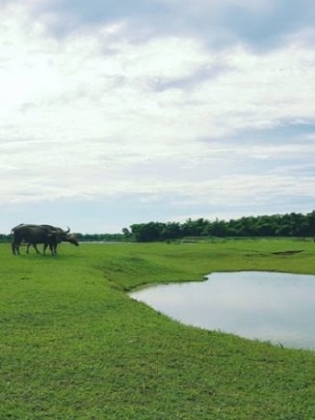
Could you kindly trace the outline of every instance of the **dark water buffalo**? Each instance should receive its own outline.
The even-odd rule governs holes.
[[[69,227],[66,231],[58,227],[53,226],[49,225],[38,225],[48,230],[50,233],[50,241],[45,243],[44,242],[43,252],[45,253],[48,245],[53,255],[57,254],[57,246],[62,242],[68,242],[76,246],[80,246],[75,236],[74,235],[69,233],[70,232],[70,228]],[[29,252],[29,247],[33,244],[29,243],[27,245],[27,252]]]
[[[27,243],[27,252],[30,245],[33,245],[37,253],[39,252],[36,245],[41,243],[50,247],[52,254],[53,252],[54,246],[57,240],[57,236],[54,231],[45,227],[39,225],[27,224],[20,224],[12,229],[13,238],[12,243],[12,250],[13,254],[20,254],[19,248],[22,243]]]
[[[12,229],[13,238],[12,245],[12,250],[13,254],[19,254],[19,247],[24,241],[27,245],[27,253],[29,252],[29,248],[32,244],[37,253],[41,253],[38,251],[37,244],[44,244],[43,250],[44,255],[48,246],[49,246],[52,255],[56,255],[57,251],[57,247],[62,241],[66,241],[78,246],[79,244],[77,240],[73,234],[69,234],[70,230],[69,227],[65,232],[63,229],[49,225],[40,225],[26,224],[22,224],[17,226]]]

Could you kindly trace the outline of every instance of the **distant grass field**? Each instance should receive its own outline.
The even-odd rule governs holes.
[[[141,303],[131,300],[125,292],[145,284],[194,280],[199,281],[208,273],[217,271],[262,270],[315,274],[315,245],[312,241],[279,239],[242,240],[223,240],[204,243],[137,244],[83,244],[78,248],[62,243],[58,257],[37,255],[33,252],[29,255],[12,256],[9,244],[0,244],[1,272],[0,411],[0,419],[33,420],[105,420],[110,419],[153,420],[193,419],[234,420],[315,420],[315,352],[287,349],[241,338],[232,335],[180,325]],[[294,254],[280,253],[293,250],[304,252]]]

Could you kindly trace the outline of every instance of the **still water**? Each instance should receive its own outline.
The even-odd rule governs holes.
[[[160,285],[144,289],[130,294],[133,299],[143,302],[174,319],[183,323],[211,330],[218,330],[235,334],[247,338],[268,341],[288,347],[301,348],[315,350],[315,276],[281,273],[259,272],[239,272],[225,273],[213,273],[208,276],[206,281],[177,284]]]

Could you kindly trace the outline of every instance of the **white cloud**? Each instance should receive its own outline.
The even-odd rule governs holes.
[[[168,194],[172,197],[210,204],[263,200],[285,191],[305,195],[310,194],[313,177],[300,179],[270,166],[264,166],[265,173],[251,173],[260,161],[273,159],[275,155],[281,156],[285,168],[295,167],[286,160],[298,156],[306,165],[315,148],[303,135],[300,144],[265,144],[262,140],[242,143],[242,131],[276,127],[283,121],[311,121],[315,114],[315,52],[306,44],[302,33],[290,38],[287,45],[259,55],[241,45],[210,51],[204,43],[188,34],[182,37],[164,35],[134,44],[127,39],[124,22],[92,27],[60,39],[48,34],[43,22],[34,21],[23,7],[10,6],[2,10],[2,22],[0,27],[0,175],[3,183],[0,188],[3,199],[7,202],[50,199],[64,197],[100,197],[135,193],[149,196]]]

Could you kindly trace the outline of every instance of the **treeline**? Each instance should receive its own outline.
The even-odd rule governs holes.
[[[272,215],[243,217],[238,219],[232,219],[228,221],[220,220],[211,221],[201,218],[195,220],[189,219],[183,223],[173,222],[164,223],[158,222],[151,222],[131,225],[130,229],[124,228],[123,232],[125,239],[140,242],[146,242],[176,240],[188,237],[273,237],[311,237],[315,236],[315,211],[305,215],[298,213],[293,213],[281,215]]]
[[[74,234],[77,238],[79,242],[116,242],[125,241],[126,239],[125,235],[121,233],[117,233],[111,234],[107,233],[101,234],[90,234],[74,233]],[[12,236],[10,234],[8,235],[4,234],[0,234],[0,243],[3,242],[9,242],[12,240]]]
[[[90,234],[74,233],[74,234],[77,238],[79,242],[118,242],[123,241],[127,238],[121,233],[117,233],[111,234],[107,233],[101,234]]]
[[[131,225],[130,228],[123,228],[121,233],[85,234],[79,233],[75,233],[79,242],[119,242],[123,241],[146,242],[179,240],[189,237],[195,237],[199,238],[206,237],[309,237],[315,237],[315,210],[305,215],[298,213],[293,213],[281,215],[272,215],[243,217],[238,219],[232,219],[228,221],[218,219],[211,221],[201,218],[195,220],[189,219],[182,223],[176,222],[154,222],[135,224]],[[7,242],[11,241],[11,235],[0,234],[0,242]]]

